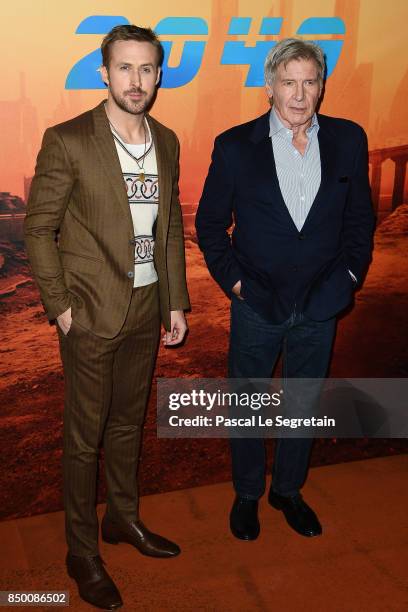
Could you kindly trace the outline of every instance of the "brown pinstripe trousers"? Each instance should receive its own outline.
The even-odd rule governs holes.
[[[60,351],[63,364],[65,387],[63,473],[67,544],[71,554],[83,556],[98,554],[98,524],[96,512],[96,489],[98,450],[102,444],[104,449],[107,490],[107,512],[110,517],[130,521],[138,519],[138,504],[137,469],[145,411],[150,390],[160,334],[160,320],[158,282],[147,286],[134,289],[126,319],[121,331],[113,340],[99,337],[75,323],[75,315],[70,330],[66,336],[59,330]]]

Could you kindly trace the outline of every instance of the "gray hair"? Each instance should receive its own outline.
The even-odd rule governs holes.
[[[312,42],[294,38],[286,38],[273,47],[269,52],[265,60],[264,67],[265,84],[272,85],[279,65],[283,63],[285,67],[290,60],[299,59],[313,60],[316,65],[320,84],[323,84],[326,68],[324,54],[320,46]]]

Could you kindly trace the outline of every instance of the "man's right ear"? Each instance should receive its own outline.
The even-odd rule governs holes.
[[[101,75],[102,80],[107,87],[109,86],[109,77],[107,69],[103,64],[99,69],[99,71]]]

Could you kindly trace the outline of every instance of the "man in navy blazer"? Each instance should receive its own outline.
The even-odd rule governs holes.
[[[324,57],[319,45],[296,39],[285,39],[269,52],[265,62],[266,90],[272,106],[270,112],[248,123],[234,127],[216,138],[211,164],[198,209],[196,224],[199,243],[211,274],[231,299],[231,326],[228,375],[232,378],[269,378],[282,350],[284,377],[323,379],[327,374],[336,326],[336,315],[351,303],[355,289],[361,284],[370,261],[374,223],[369,187],[367,139],[363,129],[351,121],[315,114],[322,94],[325,70]],[[316,514],[303,499],[299,491],[306,479],[312,439],[277,439],[269,501],[274,508],[282,510],[289,525],[302,536],[315,536],[323,532]],[[263,439],[235,438],[231,440],[233,479],[236,496],[230,516],[231,531],[238,538],[251,541],[259,535],[258,501],[265,491],[265,450]],[[232,237],[227,231],[234,222]]]

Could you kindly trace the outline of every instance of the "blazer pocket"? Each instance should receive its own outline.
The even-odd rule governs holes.
[[[95,258],[91,258],[87,256],[72,253],[64,252],[60,252],[62,266],[64,270],[92,274],[98,274],[99,271],[103,262]]]

